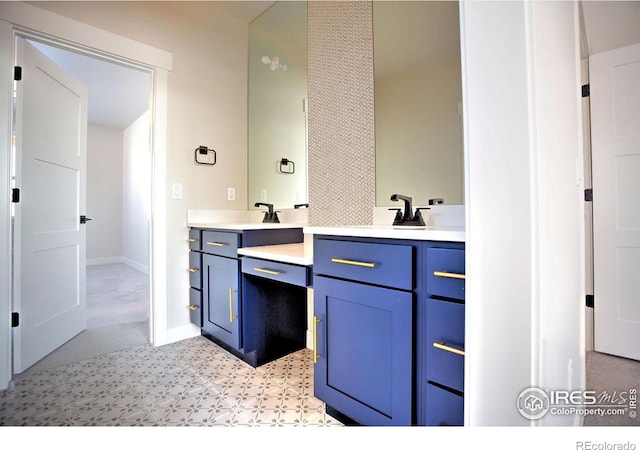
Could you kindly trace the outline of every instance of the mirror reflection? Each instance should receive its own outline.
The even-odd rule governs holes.
[[[248,209],[257,209],[254,203],[261,202],[272,203],[277,209],[292,208],[297,204],[307,203],[307,110],[306,106],[307,90],[307,4],[302,1],[281,1],[275,3],[249,25],[249,84],[248,109]]]
[[[373,7],[375,98],[376,175],[376,206],[398,205],[389,200],[392,194],[402,194],[412,197],[414,205],[427,205],[430,198],[443,198],[446,204],[462,204],[464,193],[462,102],[458,2],[449,1],[374,1]]]

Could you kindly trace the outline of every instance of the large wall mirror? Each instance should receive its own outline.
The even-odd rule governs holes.
[[[253,210],[256,202],[268,202],[281,209],[292,208],[298,204],[308,203],[307,147],[307,4],[303,1],[280,1],[275,3],[249,25],[248,157],[248,207]]]
[[[395,193],[412,196],[415,205],[426,205],[431,198],[443,198],[446,204],[462,204],[464,200],[464,179],[461,78],[458,2],[446,1],[373,1],[375,96],[376,181],[376,206],[393,205],[389,197]]]

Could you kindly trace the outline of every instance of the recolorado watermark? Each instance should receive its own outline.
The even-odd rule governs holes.
[[[636,450],[636,444],[631,442],[623,442],[625,443],[617,442],[603,442],[581,441],[576,441],[576,450]]]
[[[578,415],[587,416],[591,415],[604,416],[628,416],[632,418],[637,418],[637,389],[633,388],[625,391],[605,391],[599,392],[588,390],[569,391],[565,390],[545,390],[535,387],[531,387],[523,390],[517,398],[517,407],[521,415],[530,420],[537,420],[548,414],[555,415]],[[617,447],[606,448],[582,447],[586,450],[613,450]]]

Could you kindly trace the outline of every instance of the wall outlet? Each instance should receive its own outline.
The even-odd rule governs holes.
[[[263,190],[260,190],[260,201],[262,202],[266,202],[267,200],[267,191],[265,189],[261,189]]]
[[[177,183],[177,182],[172,184],[172,198],[175,199],[182,199],[183,197],[183,187],[182,183]]]
[[[228,194],[227,196],[229,201],[235,200],[235,188],[231,187],[229,187],[228,190]]]

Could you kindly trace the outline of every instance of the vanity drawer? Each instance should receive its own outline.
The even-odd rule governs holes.
[[[426,253],[427,283],[427,293],[431,296],[438,296],[462,300],[465,299],[465,249],[441,248],[427,248]]]
[[[190,299],[189,303],[190,317],[190,322],[199,327],[202,327],[202,291],[192,288],[190,290]]]
[[[463,304],[433,299],[426,299],[426,373],[427,379],[461,392],[464,390],[464,353],[465,331],[465,310]]]
[[[240,240],[240,234],[232,232],[208,231],[204,230],[202,234],[202,250],[207,253],[227,257],[236,258]]]
[[[190,229],[189,232],[189,236],[188,240],[189,244],[189,248],[192,250],[198,251],[202,249],[201,242],[202,244],[202,231],[197,229]]]
[[[401,245],[344,241],[318,238],[314,242],[314,273],[373,284],[407,290],[412,290],[414,286],[413,253],[413,247],[409,245]]]
[[[188,268],[190,281],[190,285],[192,288],[201,289],[202,285],[201,259],[201,253],[195,251],[191,251],[189,255],[189,266]]]
[[[241,257],[242,272],[246,274],[266,278],[285,283],[306,287],[310,285],[309,269],[305,266],[299,266],[291,264],[248,257]]]
[[[431,426],[464,426],[464,400],[463,396],[446,390],[431,383],[427,383],[425,391],[427,408],[425,413],[426,425]]]

